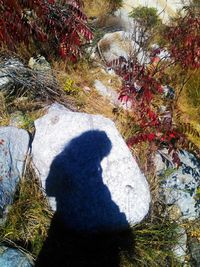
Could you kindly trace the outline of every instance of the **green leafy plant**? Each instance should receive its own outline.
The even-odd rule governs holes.
[[[157,12],[157,9],[152,7],[139,6],[137,7],[132,9],[132,10],[129,14],[130,17],[135,19],[139,24],[149,30],[158,25],[162,22],[161,21]]]
[[[68,94],[76,95],[77,94],[80,92],[80,88],[77,87],[72,79],[68,78],[67,78],[65,83],[64,86],[64,91]]]

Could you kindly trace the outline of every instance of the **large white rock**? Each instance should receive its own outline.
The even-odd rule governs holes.
[[[81,231],[122,230],[141,221],[148,212],[149,208],[150,198],[149,186],[145,178],[131,154],[126,144],[111,120],[99,115],[93,115],[82,113],[75,113],[69,111],[61,105],[53,104],[49,109],[46,115],[35,121],[36,132],[32,146],[33,162],[42,182],[43,187],[50,198],[50,204],[53,210],[57,212],[62,218],[68,228]]]
[[[120,57],[125,59],[128,60],[133,54],[136,55],[138,60],[141,64],[150,62],[148,55],[140,48],[137,42],[140,40],[140,33],[141,32],[136,29],[131,29],[136,26],[133,24],[129,31],[118,31],[110,33],[106,33],[98,43],[98,48],[101,55],[106,62],[109,63],[115,60],[120,58]]]

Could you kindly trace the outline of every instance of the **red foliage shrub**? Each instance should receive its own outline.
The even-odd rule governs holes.
[[[23,42],[27,45],[32,41],[41,45],[44,43],[48,44],[49,48],[53,54],[59,54],[63,59],[68,58],[75,61],[81,53],[80,48],[84,41],[90,41],[94,36],[86,24],[87,19],[81,10],[82,5],[82,1],[78,0],[70,0],[72,1],[62,0],[58,1],[54,0],[0,0],[0,44],[4,43],[9,49],[14,50],[16,45]]]
[[[173,25],[167,28],[165,36],[168,40],[170,44],[169,45],[169,50],[173,58],[177,61],[185,68],[191,68],[195,69],[200,67],[200,20],[199,11],[196,12],[195,8],[191,6],[186,8],[186,12],[184,16],[177,19]]]
[[[147,142],[154,143],[153,147],[158,149],[167,148],[172,157],[175,164],[180,165],[180,160],[178,154],[179,149],[186,149],[193,152],[199,157],[199,153],[197,147],[189,141],[186,134],[189,133],[195,136],[200,136],[192,126],[180,127],[173,120],[173,99],[165,99],[165,105],[166,111],[159,110],[159,106],[155,106],[155,99],[164,99],[163,88],[171,79],[168,72],[166,71],[168,66],[179,63],[186,72],[188,68],[194,69],[200,67],[200,24],[199,9],[192,6],[188,6],[183,16],[175,20],[172,25],[167,27],[165,36],[168,40],[168,50],[169,54],[166,61],[162,59],[157,59],[157,54],[161,53],[160,48],[150,51],[145,50],[145,45],[143,48],[144,55],[150,55],[157,60],[149,67],[142,63],[138,62],[137,53],[129,59],[121,58],[110,63],[109,66],[113,67],[116,73],[122,77],[123,83],[119,98],[123,101],[129,101],[132,106],[131,108],[134,115],[134,119],[139,127],[140,131],[128,140],[129,147],[141,142]]]
[[[131,108],[140,130],[140,131],[128,140],[128,146],[130,147],[141,142],[147,142],[154,143],[157,149],[167,148],[169,154],[171,154],[174,163],[178,166],[180,165],[180,160],[178,154],[179,150],[185,148],[189,150],[191,144],[188,140],[186,134],[173,122],[172,115],[173,117],[172,111],[167,110],[163,112],[159,111],[159,107],[155,107],[153,104],[155,97],[159,95],[160,99],[164,98],[162,81],[165,74],[162,67],[160,72],[157,68],[157,72],[153,72],[143,64],[139,64],[136,57],[129,60],[123,59],[115,60],[108,65],[114,68],[116,73],[122,77],[123,84],[119,98],[123,101],[131,102]],[[173,100],[169,98],[169,108],[173,101]]]

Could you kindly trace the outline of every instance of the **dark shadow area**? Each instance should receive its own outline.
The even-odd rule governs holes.
[[[55,197],[56,201],[56,212],[53,217],[47,238],[39,255],[35,266],[40,266],[45,267],[56,266],[60,267],[65,266],[69,267],[82,266],[116,267],[120,266],[120,254],[124,253],[127,255],[132,254],[133,246],[133,238],[124,213],[120,212],[119,208],[112,198],[108,188],[103,182],[101,162],[110,152],[112,148],[111,142],[105,132],[95,130],[86,132],[74,139],[65,147],[61,153],[57,155],[51,165],[49,174],[46,181],[46,192],[49,197]]]

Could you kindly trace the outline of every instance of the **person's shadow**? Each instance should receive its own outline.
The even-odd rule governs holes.
[[[118,206],[112,199],[108,187],[104,184],[102,174],[101,162],[110,152],[112,148],[112,143],[104,131],[93,130],[95,131],[88,131],[73,139],[66,146],[62,152],[56,156],[51,165],[49,174],[46,181],[46,190],[47,196],[56,198],[56,210],[49,229],[48,236],[38,257],[35,266],[49,267],[51,266],[60,267],[64,266],[69,267],[82,266],[116,267],[120,266],[120,254],[124,252],[129,255],[133,248],[133,238],[125,214],[120,211]]]

